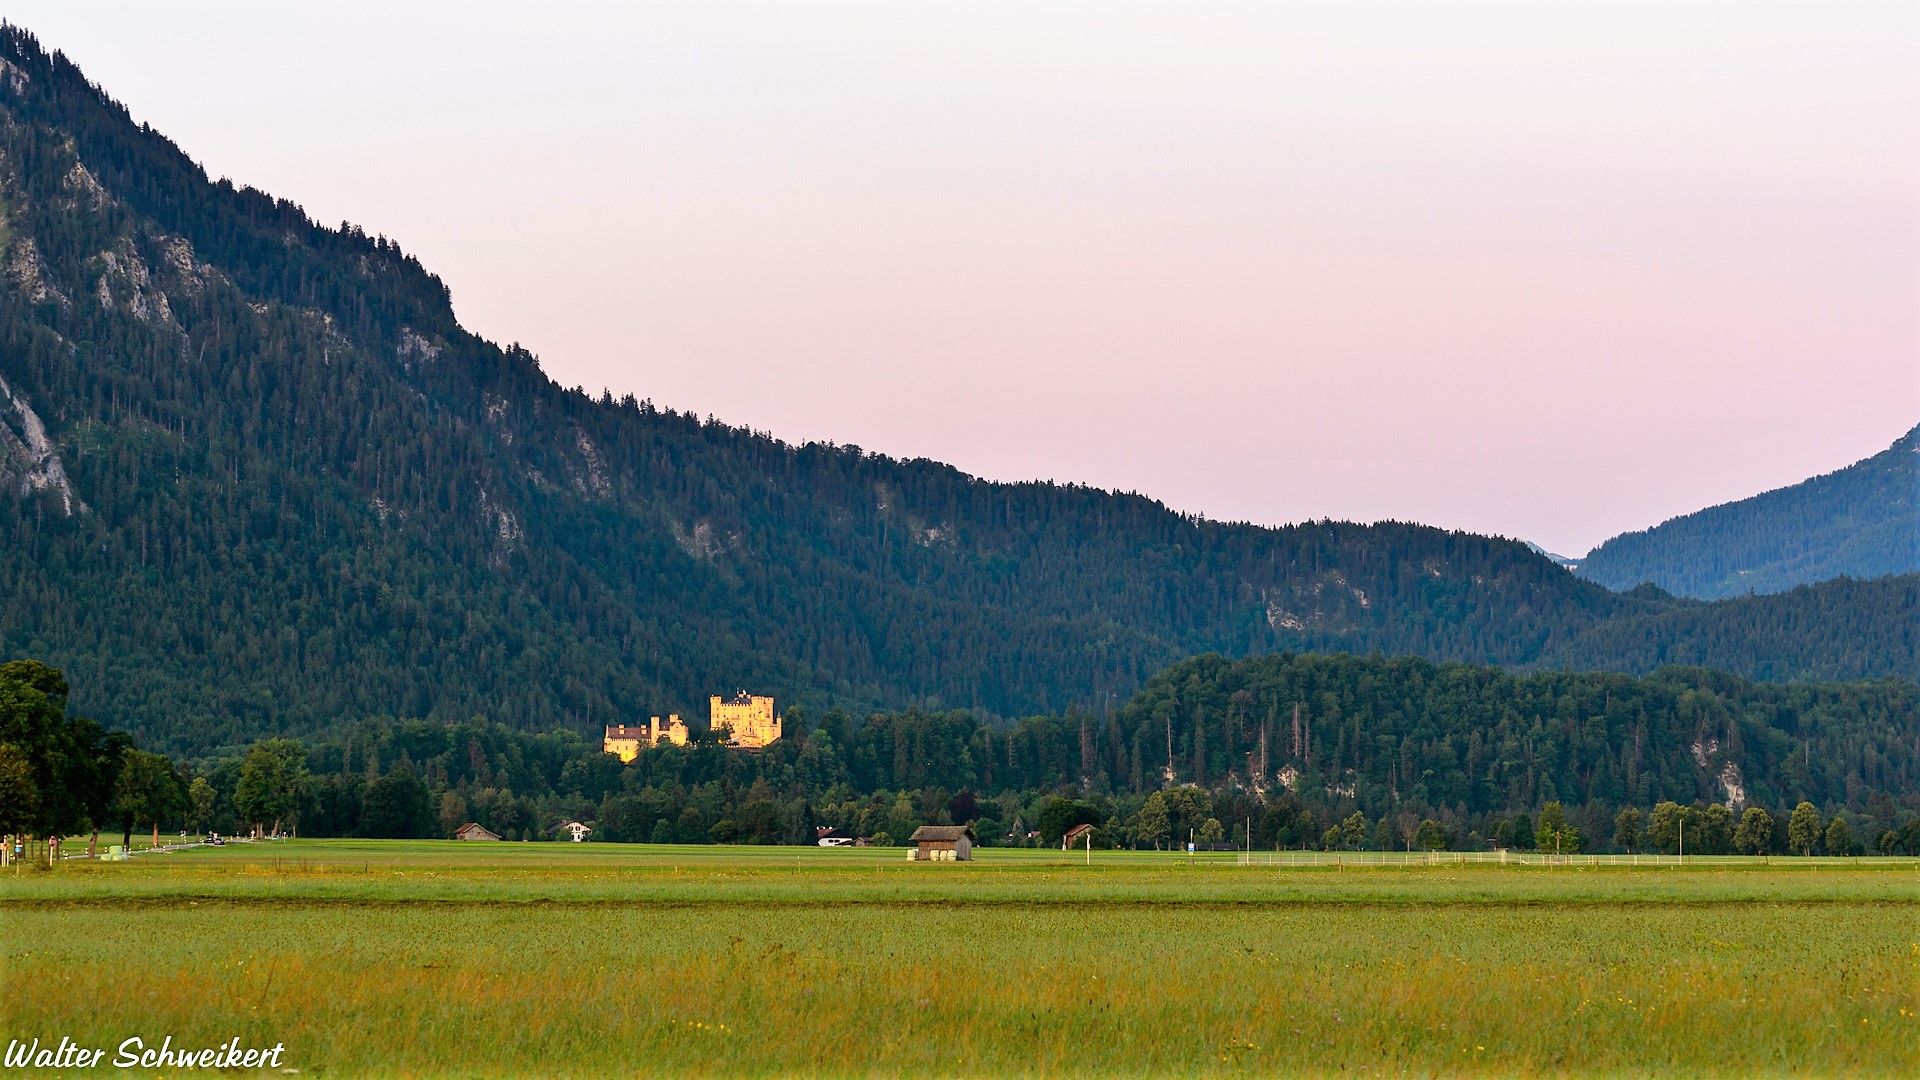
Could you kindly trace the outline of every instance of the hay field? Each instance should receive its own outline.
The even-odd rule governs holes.
[[[1733,862],[1684,869],[1459,867],[1271,868],[1146,853],[1075,854],[985,850],[976,864],[910,864],[893,851],[298,841],[81,865],[0,880],[0,1039],[64,1036],[110,1048],[131,1034],[202,1045],[285,1042],[287,1064],[306,1075],[1015,1074],[1605,1074],[1609,1075],[1920,1074],[1920,865],[1900,859],[1814,867]]]

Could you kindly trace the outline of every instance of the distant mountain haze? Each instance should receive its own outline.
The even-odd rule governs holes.
[[[1529,542],[1527,545],[1529,549],[1559,565],[1566,566],[1571,566],[1577,563],[1577,560],[1552,552],[1537,544]]]
[[[1652,528],[1611,538],[1578,562],[1577,574],[1617,590],[1648,582],[1674,594],[1707,599],[1778,591],[1840,577],[1869,578],[1920,571],[1920,427],[1915,427],[1884,451],[1854,465],[1784,488],[1677,517]]]
[[[933,461],[892,459],[830,444],[790,445],[760,432],[554,384],[525,349],[483,341],[458,325],[442,283],[388,239],[316,225],[294,204],[218,181],[17,27],[0,32],[0,614],[0,657],[33,656],[67,670],[74,708],[166,748],[199,753],[271,733],[316,734],[374,715],[490,719],[526,730],[574,729],[672,711],[699,717],[708,694],[743,687],[806,706],[970,708],[986,718],[1117,705],[1167,664],[1196,654],[1373,651],[1530,668],[1599,667],[1638,672],[1684,659],[1760,679],[1911,677],[1918,670],[1911,616],[1920,576],[1840,583],[1712,605],[1644,589],[1624,595],[1572,575],[1520,542],[1413,525],[1317,522],[1272,529],[1183,516],[1148,498],[1069,485],[987,483]]]

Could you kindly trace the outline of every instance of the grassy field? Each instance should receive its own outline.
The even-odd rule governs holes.
[[[1853,865],[1725,860],[1683,868],[1458,866],[1264,867],[1151,853],[1074,854],[986,849],[975,864],[907,864],[900,851],[302,841],[190,851],[0,877],[0,1037],[114,1046],[130,1035],[196,1045],[285,1043],[285,1063],[306,1075],[1071,1074],[1920,1074],[1920,863],[1864,859]]]

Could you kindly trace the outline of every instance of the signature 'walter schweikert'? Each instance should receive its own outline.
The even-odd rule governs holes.
[[[164,1037],[158,1046],[150,1046],[139,1036],[130,1037],[120,1043],[109,1065],[115,1068],[278,1068],[285,1045],[277,1043],[270,1048],[243,1048],[238,1037],[217,1047],[184,1049],[173,1048],[171,1035]],[[63,1036],[57,1046],[43,1046],[38,1038],[26,1042],[12,1038],[1,1061],[6,1068],[60,1069],[98,1067],[109,1052],[105,1048],[83,1046]]]

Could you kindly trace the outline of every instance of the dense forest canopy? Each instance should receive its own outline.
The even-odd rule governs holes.
[[[1708,599],[1779,592],[1801,585],[1840,577],[1869,578],[1920,571],[1920,427],[1915,427],[1882,452],[1846,468],[1784,488],[1677,517],[1652,528],[1613,537],[1578,562],[1578,575],[1616,589],[1628,589],[1645,581],[1674,594]]]
[[[1676,844],[1681,817],[1695,830],[1692,851],[1804,848],[1787,831],[1797,809],[1831,827],[1875,850],[1920,850],[1920,688],[1907,681],[1783,685],[1751,682],[1700,669],[1666,669],[1652,676],[1513,674],[1497,668],[1400,658],[1284,654],[1233,661],[1210,655],[1172,666],[1105,717],[1081,710],[985,725],[970,712],[788,713],[786,736],[756,754],[728,748],[701,731],[691,746],[644,749],[628,764],[573,732],[527,733],[479,718],[459,723],[367,717],[325,742],[266,739],[239,753],[196,760],[172,783],[141,782],[158,794],[128,810],[136,764],[154,758],[80,720],[60,745],[80,796],[59,810],[68,829],[104,812],[122,821],[161,819],[226,832],[283,826],[307,835],[443,837],[472,820],[510,839],[554,839],[564,821],[586,822],[598,842],[813,844],[822,829],[888,844],[923,824],[971,823],[987,844],[1051,843],[1071,824],[1096,824],[1100,846],[1162,847],[1193,833],[1201,842],[1296,847],[1527,847],[1545,833],[1563,850],[1627,850]],[[64,731],[41,686],[64,687],[57,671],[24,661],[0,667],[0,767],[14,754],[12,716],[39,710],[41,732]]]
[[[1721,608],[1647,590],[1621,595],[1575,577],[1518,542],[1405,524],[1308,523],[1273,529],[1184,517],[1147,498],[1052,483],[990,484],[933,461],[901,461],[833,445],[795,446],[720,422],[552,384],[525,349],[478,340],[455,322],[445,286],[387,238],[314,224],[296,205],[213,178],[18,27],[0,38],[0,652],[41,657],[70,673],[74,708],[162,750],[202,755],[271,735],[333,738],[367,715],[398,715],[588,735],[604,722],[693,709],[711,693],[745,686],[812,709],[966,711],[981,719],[1108,709],[1182,656],[1373,650],[1529,668],[1606,667],[1643,672],[1682,658],[1774,680],[1914,675],[1914,577],[1844,584]]]

